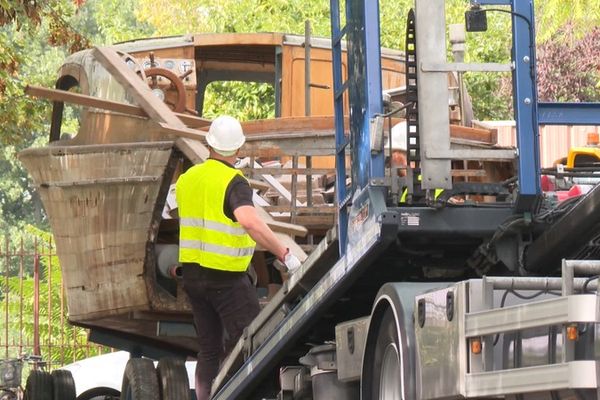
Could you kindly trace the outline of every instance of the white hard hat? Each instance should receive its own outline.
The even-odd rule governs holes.
[[[392,150],[407,151],[407,125],[406,121],[402,121],[392,127],[391,134],[391,145]],[[389,138],[385,144],[385,149],[389,149]]]
[[[241,125],[238,120],[230,116],[218,116],[211,124],[206,138],[207,142],[215,151],[224,156],[229,156],[234,154],[245,142],[245,137]]]

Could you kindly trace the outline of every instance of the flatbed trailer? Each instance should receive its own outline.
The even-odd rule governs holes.
[[[474,5],[468,17],[482,17],[481,5],[508,5],[513,11],[513,62],[512,66],[452,64],[446,62],[444,0],[418,0],[407,24],[407,107],[409,162],[413,162],[406,182],[394,184],[395,174],[383,174],[383,153],[376,147],[378,118],[392,111],[382,103],[377,52],[379,32],[377,2],[345,1],[346,26],[340,26],[339,1],[331,1],[338,160],[338,230],[327,237],[249,327],[226,362],[213,386],[214,399],[272,398],[283,399],[446,399],[479,398],[535,399],[600,399],[599,341],[600,304],[597,290],[599,267],[598,261],[564,260],[574,254],[593,254],[589,238],[598,236],[596,200],[600,188],[594,188],[557,221],[544,224],[534,220],[542,199],[539,187],[538,123],[599,124],[598,105],[585,104],[575,118],[575,105],[537,103],[532,31],[525,26],[534,24],[532,1],[484,1]],[[513,156],[518,166],[518,187],[507,196],[502,187],[491,185],[450,185],[450,160],[510,157],[505,150],[449,150],[444,75],[448,71],[512,71],[519,149]],[[450,205],[437,203],[432,190],[447,188],[446,201],[453,195],[485,194],[497,196],[494,203]],[[343,37],[355,46],[348,56],[352,73],[342,82],[337,44]],[[414,195],[421,199],[398,207],[398,187],[414,185]],[[351,110],[350,137],[344,134],[342,98],[347,89]],[[352,154],[351,171],[346,171],[346,149]],[[347,172],[353,178],[350,187],[344,183]],[[487,277],[490,272],[505,276]]]
[[[291,275],[242,335],[213,384],[213,399],[461,399],[465,398],[546,399],[600,399],[600,306],[597,288],[600,269],[597,261],[568,259],[574,255],[593,254],[600,212],[596,199],[600,192],[598,185],[551,220],[538,218],[545,206],[539,183],[538,124],[600,124],[600,107],[538,103],[535,82],[533,2],[528,0],[487,0],[478,2],[468,14],[471,26],[481,26],[484,5],[510,5],[513,15],[513,61],[512,65],[447,63],[444,0],[417,0],[407,23],[406,81],[401,104],[383,97],[378,2],[365,0],[345,0],[346,26],[340,26],[340,2],[332,0],[332,59],[336,172],[336,226],[325,234],[298,271]],[[448,73],[469,71],[512,71],[519,149],[452,147],[448,97]],[[105,319],[114,329],[102,329],[102,320],[83,314],[78,324],[91,327],[91,340],[130,350],[134,356],[189,355],[194,335],[160,336],[138,331],[140,321],[156,328],[158,320],[176,331],[185,304],[153,301],[149,309],[135,310]],[[202,124],[201,120],[182,116],[179,121],[155,99],[151,100],[109,50],[97,48],[96,54],[112,67],[153,124],[155,139],[164,134],[199,138],[189,124]],[[452,182],[452,160],[510,160],[517,165],[517,178],[498,182]],[[388,118],[404,111],[408,129],[408,164],[405,178],[385,166],[384,140],[392,123]],[[145,185],[160,179],[163,184],[154,186],[164,196],[178,157],[192,162],[203,159],[203,147],[177,139],[176,144],[155,142],[147,147],[161,152],[170,172],[153,178],[112,182]],[[134,357],[121,398],[139,400],[129,388],[133,377],[155,373]],[[180,364],[164,362],[158,379],[181,374]],[[106,144],[114,154],[134,153],[140,144]],[[153,260],[142,268],[146,278],[155,274]],[[63,157],[64,146],[41,151]],[[172,400],[166,391],[157,390],[155,399]],[[347,64],[343,63],[342,43],[348,43]],[[39,156],[35,150],[23,153],[23,159]],[[398,203],[405,189],[407,202]],[[465,202],[449,202],[455,196]],[[437,188],[446,191],[436,197]]]

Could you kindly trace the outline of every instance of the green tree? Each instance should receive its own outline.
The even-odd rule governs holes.
[[[17,0],[6,0],[0,3],[0,124],[3,128],[0,137],[1,143],[16,143],[31,140],[35,133],[43,131],[45,115],[48,109],[46,105],[23,95],[24,82],[48,85],[66,51],[72,52],[88,46],[89,41],[72,28],[68,20],[76,11],[74,4],[66,0],[52,0],[45,2],[40,2]]]
[[[243,121],[270,118],[275,118],[274,91],[273,86],[265,83],[245,82],[237,82],[213,82],[207,87],[205,101],[203,117],[208,118],[214,118],[220,115],[224,114],[233,116]]]
[[[82,46],[87,43],[82,36],[66,27],[66,22],[61,14],[67,15],[71,6],[58,3],[47,3],[44,7],[40,6],[35,10],[23,9],[13,10],[13,20],[5,22],[0,28],[0,42],[4,42],[5,46],[0,46],[0,64],[9,64],[9,69],[0,69],[0,124],[3,128],[0,132],[0,141],[4,145],[0,154],[0,169],[3,178],[0,183],[0,227],[2,231],[19,229],[29,223],[47,229],[47,222],[44,217],[39,199],[29,182],[28,176],[16,158],[16,154],[21,150],[34,144],[43,145],[47,140],[49,104],[24,95],[23,91],[26,84],[53,86],[56,72],[65,56],[69,46]],[[23,21],[23,15],[36,15]]]
[[[175,0],[139,0],[140,10],[138,15],[141,20],[149,23],[156,28],[157,35],[170,35],[194,32],[275,32],[298,33],[302,32],[304,28],[304,21],[309,18],[313,24],[313,30],[316,35],[327,36],[329,31],[329,0],[310,1],[304,0],[197,0],[190,1]]]
[[[138,4],[137,0],[88,0],[78,9],[77,16],[73,21],[75,28],[79,31],[84,33],[90,40],[92,44],[111,44],[141,38],[155,36],[154,28],[150,24],[138,20],[137,15]]]
[[[30,84],[53,88],[56,78],[56,72],[68,54],[90,46],[94,43],[100,44],[153,34],[153,30],[146,24],[136,22],[135,12],[136,0],[92,0],[82,4],[64,0],[51,0],[47,2],[36,2],[7,0],[0,3],[0,127],[0,142],[3,146],[0,156],[0,172],[3,178],[0,182],[0,231],[17,231],[27,224],[33,224],[44,229],[48,228],[39,199],[30,182],[26,172],[16,158],[18,152],[33,145],[40,146],[48,142],[50,103],[24,95],[24,87]],[[74,119],[66,113],[65,124],[76,125]]]
[[[56,78],[56,72],[67,55],[95,44],[105,44],[153,34],[153,30],[148,24],[138,23],[135,14],[137,0],[91,0],[87,2],[74,2],[67,0],[51,0],[43,2],[34,2],[19,0],[5,0],[0,3],[0,124],[3,128],[0,132],[0,142],[16,144],[34,141],[36,134],[49,131],[48,120],[49,108],[48,103],[25,96],[23,91],[26,84],[33,84],[52,87]]]
[[[41,202],[37,193],[30,183],[28,175],[16,158],[16,154],[19,148],[15,145],[6,145],[0,152],[0,173],[3,178],[0,181],[0,214],[2,218],[0,221],[0,232],[6,232],[12,230],[18,231],[25,225],[30,224],[47,229],[48,223],[43,212]]]
[[[556,34],[563,29],[564,25],[570,25],[573,33],[576,37],[580,38],[586,34],[591,28],[600,26],[600,0],[573,0],[566,2],[563,0],[538,0],[535,2],[536,8],[536,20],[537,38],[538,44],[553,40]]]

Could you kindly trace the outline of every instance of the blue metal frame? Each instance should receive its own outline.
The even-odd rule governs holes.
[[[377,114],[381,113],[383,108],[382,99],[381,66],[379,20],[379,0],[366,1],[362,0],[345,0],[346,26],[341,27],[339,8],[340,0],[330,0],[332,42],[334,94],[334,106],[336,126],[336,186],[338,201],[338,233],[341,255],[345,254],[347,244],[348,214],[352,196],[368,186],[370,179],[384,176],[384,155],[380,153],[372,154],[370,150],[370,121]],[[343,96],[347,88],[350,102],[350,141],[345,137]],[[349,193],[346,186],[346,147],[352,143],[351,185]],[[342,39],[347,36],[348,66],[348,80],[344,82],[342,68]]]
[[[333,86],[334,90],[335,133],[336,147],[336,190],[338,213],[338,235],[340,256],[344,255],[346,250],[348,221],[348,207],[349,199],[346,186],[346,148],[349,143],[345,135],[344,110],[344,94],[348,86],[348,81],[343,82],[342,57],[342,42],[347,30],[347,26],[341,27],[340,18],[340,5],[339,0],[331,0],[330,4],[332,45]]]
[[[353,160],[362,160],[352,164],[353,191],[357,191],[367,187],[371,178],[384,177],[384,157],[382,152],[371,153],[370,144],[370,121],[377,114],[382,113],[382,101],[381,62],[379,20],[379,0],[364,1],[360,0],[347,0],[348,48],[348,76],[350,83],[349,88],[352,148]]]
[[[529,210],[534,206],[541,193],[540,180],[539,133],[536,69],[534,7],[532,0],[479,0],[470,2],[482,5],[497,5],[510,6],[513,13],[512,18],[513,50],[512,58],[514,62],[513,81],[513,94],[518,146],[519,150],[519,197],[517,203],[517,209],[521,211]]]
[[[520,194],[525,200],[535,197],[540,193],[539,172],[539,125],[600,125],[600,103],[538,103],[536,69],[534,7],[533,0],[472,0],[471,4],[505,6],[510,6],[513,13],[513,59],[515,63],[515,70],[513,76],[513,85],[515,117],[517,126],[517,137],[520,156],[519,161],[519,172]],[[517,207],[526,208],[531,202],[525,201],[523,205],[518,203]],[[524,21],[525,17],[529,22]]]
[[[540,125],[600,125],[600,103],[538,103],[538,120]]]
[[[331,0],[331,9],[333,68],[335,96],[337,184],[338,202],[338,227],[341,255],[346,251],[348,220],[348,207],[354,194],[368,186],[370,179],[384,176],[384,157],[381,153],[372,154],[370,150],[369,124],[371,119],[382,110],[381,87],[381,71],[379,17],[379,0],[345,0],[347,25],[341,29],[339,11],[340,0]],[[516,206],[518,211],[531,211],[541,196],[539,141],[539,124],[598,124],[600,106],[593,104],[538,104],[535,44],[534,0],[471,0],[471,3],[486,6],[509,6],[512,13],[512,29],[513,43],[512,58],[514,62],[513,81],[513,93],[519,155],[519,195]],[[350,140],[345,136],[343,94],[347,88],[350,101]],[[341,41],[345,36],[348,44],[348,81],[342,82],[342,60]],[[346,151],[348,144],[352,143],[351,187],[346,187]]]

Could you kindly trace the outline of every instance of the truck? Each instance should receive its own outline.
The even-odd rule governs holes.
[[[306,156],[308,149],[335,145],[335,224],[303,259],[300,269],[285,279],[246,330],[222,366],[213,386],[213,399],[466,399],[489,398],[522,399],[600,399],[600,299],[597,288],[600,271],[597,250],[600,187],[596,186],[569,202],[549,202],[541,190],[538,133],[539,124],[600,124],[600,105],[544,103],[537,102],[534,9],[532,0],[485,0],[473,2],[465,15],[467,31],[484,32],[487,14],[500,6],[512,16],[513,50],[511,64],[447,62],[445,0],[416,0],[406,23],[406,49],[402,62],[403,84],[386,90],[386,55],[379,45],[379,2],[367,0],[331,0],[330,81],[317,90],[330,90],[334,114],[326,128],[335,132],[334,138],[317,135],[306,141],[306,129],[326,126],[314,117],[253,125],[281,137],[295,128],[305,136],[288,135],[296,156]],[[210,70],[172,77],[163,71],[147,71],[128,51],[100,48],[76,55],[64,66],[55,91],[32,90],[55,100],[50,146],[25,150],[20,156],[38,186],[54,232],[68,295],[71,322],[90,328],[90,340],[130,351],[120,398],[138,400],[143,386],[146,399],[184,399],[190,395],[183,360],[193,355],[195,333],[178,282],[168,278],[162,260],[176,242],[177,220],[161,217],[171,183],[181,171],[206,158],[201,129],[209,123],[185,111],[203,98],[192,88],[186,93],[186,79],[211,79],[228,74],[221,69],[242,64],[250,56],[228,43],[207,42],[205,49],[194,36],[187,47],[150,44],[166,53],[140,53],[151,70],[158,61],[172,67],[202,65]],[[466,122],[467,99],[459,76],[468,71],[512,73],[518,149],[468,145],[451,139],[461,130],[451,120]],[[254,79],[277,76],[279,54],[284,60],[287,47],[264,40],[252,49],[263,56],[239,71]],[[401,175],[387,166],[385,143],[397,117],[406,121],[407,163]],[[516,176],[503,177],[490,173],[477,180],[456,180],[457,160],[511,164]],[[65,100],[88,106],[77,136],[61,138],[60,120]],[[269,144],[254,143],[254,155],[268,157],[274,138],[268,137]],[[298,226],[271,221],[282,233],[302,235]],[[451,26],[450,42],[464,44],[464,30]],[[233,58],[226,66],[214,60],[218,51]],[[78,85],[84,94],[63,92]],[[274,85],[286,85],[284,72]],[[296,212],[297,198],[287,208]],[[92,70],[99,79],[88,82]],[[160,359],[156,368],[150,359]],[[297,164],[289,172],[298,174]]]

